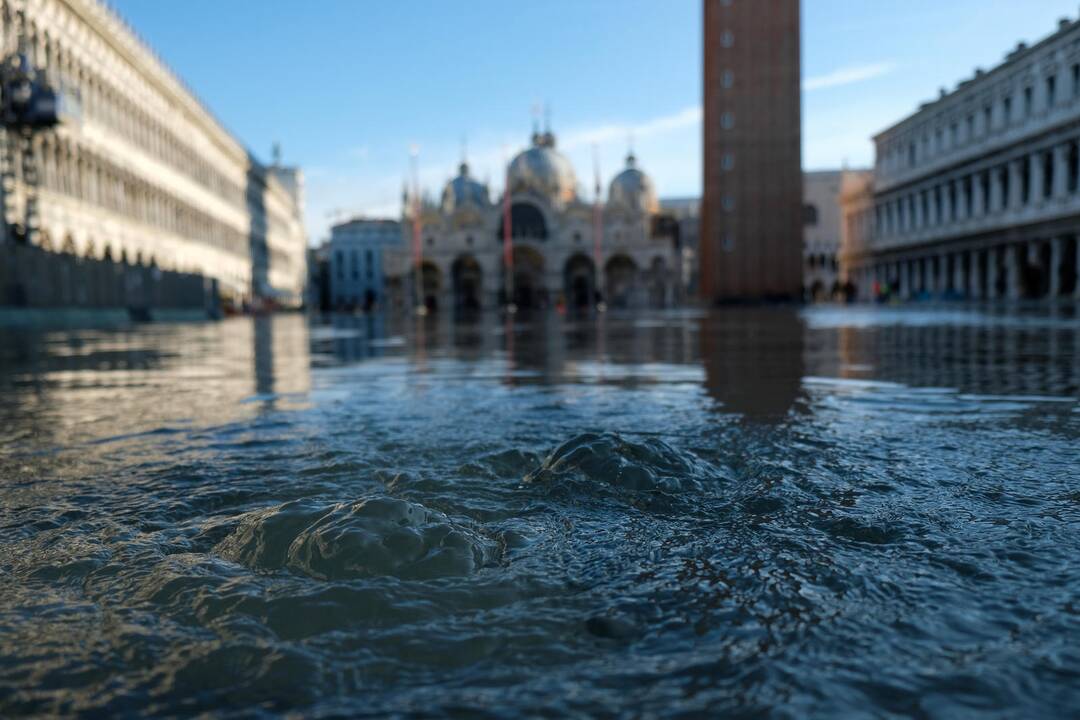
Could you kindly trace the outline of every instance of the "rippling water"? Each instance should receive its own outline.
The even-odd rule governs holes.
[[[0,337],[0,715],[276,714],[291,711],[318,716],[725,715],[736,716],[1059,716],[1080,714],[1080,324],[1075,316],[995,315],[972,311],[811,309],[571,319],[550,316],[453,324],[444,317],[400,324],[364,317],[311,328],[299,316],[208,324]]]

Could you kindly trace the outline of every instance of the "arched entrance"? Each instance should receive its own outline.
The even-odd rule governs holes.
[[[625,255],[616,255],[609,260],[605,269],[606,300],[609,305],[616,308],[623,308],[630,307],[633,303],[633,297],[637,282],[638,268],[632,259]]]
[[[453,292],[455,309],[468,311],[479,310],[482,306],[482,270],[477,260],[471,255],[462,255],[455,260],[452,266]]]
[[[516,246],[513,251],[513,275],[514,279],[513,294],[514,304],[521,308],[545,307],[548,300],[544,280],[544,259],[540,252],[533,248],[525,246]]]
[[[438,300],[442,287],[442,280],[441,273],[437,265],[430,261],[424,261],[421,266],[422,292],[423,305],[430,311],[436,311],[438,308]]]
[[[570,308],[579,309],[590,307],[596,302],[596,295],[595,269],[592,260],[583,254],[579,253],[574,255],[567,261],[564,271],[564,291],[567,304]]]

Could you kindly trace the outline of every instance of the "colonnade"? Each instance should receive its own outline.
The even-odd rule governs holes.
[[[1021,216],[1033,209],[1051,212],[1073,199],[1080,199],[1080,138],[1071,138],[1024,151],[1006,158],[995,157],[975,167],[942,177],[936,175],[911,187],[889,193],[878,201],[875,208],[876,237],[885,242],[895,239],[909,240],[913,234],[945,235],[982,220],[995,223],[1007,220],[1010,213]]]
[[[939,250],[898,252],[895,256],[879,258],[852,270],[851,277],[862,299],[871,299],[885,295],[907,299],[930,298],[984,300],[1006,300],[1080,298],[1080,234],[1064,234],[1050,238],[988,243],[974,247],[946,247]]]

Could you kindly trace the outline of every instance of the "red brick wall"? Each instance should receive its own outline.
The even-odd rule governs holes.
[[[800,0],[704,0],[704,174],[700,250],[701,292],[704,302],[801,297],[802,218],[800,18]],[[734,159],[730,170],[723,167],[726,154]],[[723,125],[726,113],[734,121],[730,128]]]

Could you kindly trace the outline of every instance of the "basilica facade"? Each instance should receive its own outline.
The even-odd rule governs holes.
[[[390,301],[404,308],[421,302],[430,309],[472,310],[499,306],[510,299],[520,308],[555,306],[586,309],[601,301],[612,308],[667,307],[677,303],[678,285],[677,233],[661,214],[653,184],[630,153],[625,168],[610,181],[606,201],[599,206],[582,198],[572,164],[557,148],[555,134],[534,131],[530,146],[513,158],[506,171],[509,196],[493,199],[488,187],[473,177],[466,161],[461,164],[458,175],[447,182],[438,202],[418,200],[406,194],[403,210],[402,247],[389,252],[385,261]],[[508,249],[504,236],[507,219],[512,240]],[[419,239],[419,255],[414,243]]]

